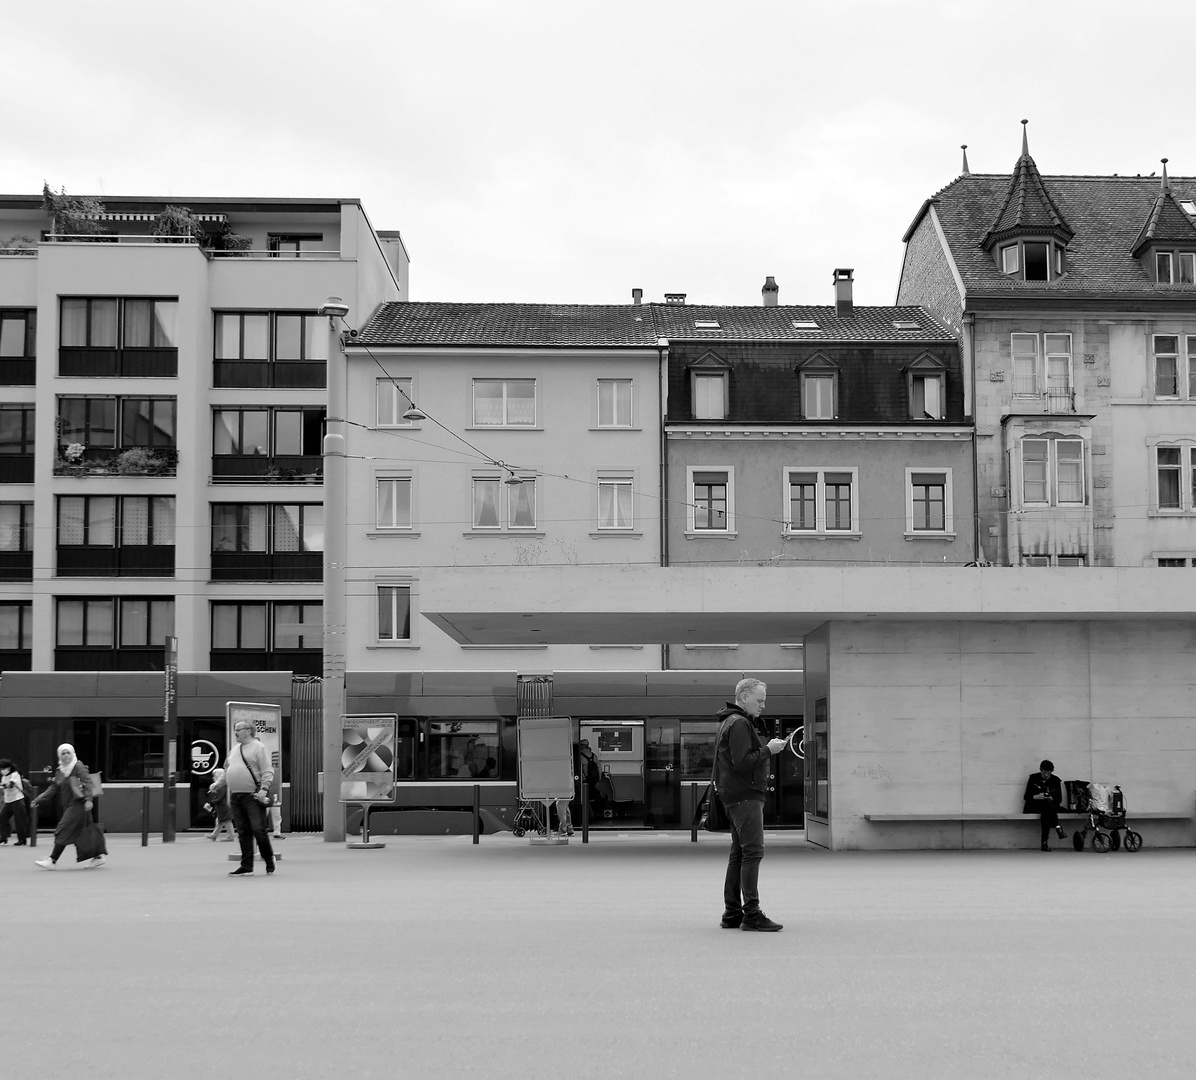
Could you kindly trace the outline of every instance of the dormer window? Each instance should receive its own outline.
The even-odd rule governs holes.
[[[690,367],[691,410],[693,419],[714,420],[726,419],[729,413],[729,386],[730,364],[712,352],[708,352]]]
[[[1155,278],[1157,284],[1196,284],[1196,252],[1177,252],[1156,250],[1154,254]]]
[[[838,366],[824,354],[817,354],[798,366],[797,370],[800,386],[801,415],[804,420],[830,420],[838,416]]]
[[[1156,281],[1160,284],[1170,284],[1172,281],[1172,252],[1156,252],[1155,260],[1156,262]]]
[[[941,420],[945,418],[945,367],[941,361],[926,353],[905,368],[910,418],[916,420]]]
[[[1063,275],[1063,247],[1056,242],[1036,239],[1020,239],[999,248],[999,263],[1002,273],[1028,281],[1051,281]]]

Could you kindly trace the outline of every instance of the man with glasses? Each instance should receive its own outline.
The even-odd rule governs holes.
[[[228,876],[241,877],[254,875],[254,845],[255,841],[268,875],[275,873],[275,859],[267,825],[266,808],[270,800],[270,789],[274,774],[269,751],[257,737],[254,725],[248,721],[240,720],[233,725],[236,744],[227,756],[224,779],[227,787],[233,825],[240,841],[241,853],[240,865]]]

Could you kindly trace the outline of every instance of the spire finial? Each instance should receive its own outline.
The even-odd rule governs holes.
[[[1168,193],[1170,189],[1166,166],[1169,159],[1165,157],[1161,159],[1161,161],[1163,166],[1161,180],[1161,193]]]
[[[1029,156],[1028,145],[1027,127],[1028,123],[1028,119],[1022,119],[1021,123],[1023,127],[1022,156]]]
[[[961,150],[963,151],[962,166],[962,171],[963,175],[970,175],[970,171],[967,156],[966,154],[967,144],[961,144]]]

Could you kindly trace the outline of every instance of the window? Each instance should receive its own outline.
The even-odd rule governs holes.
[[[1021,440],[1022,470],[1022,500],[1024,505],[1084,505],[1086,501],[1086,488],[1084,470],[1083,441],[1079,439],[1030,437]]]
[[[325,414],[323,409],[247,408],[243,409],[216,409],[213,413],[213,471],[217,479],[224,481],[264,476],[275,480],[316,479],[322,471],[322,440]]]
[[[1050,412],[1072,412],[1074,401],[1072,378],[1072,335],[1068,333],[1013,333],[1011,337],[1012,391],[1015,396],[1039,396],[1044,386]]]
[[[380,378],[376,380],[376,391],[377,413],[376,423],[378,427],[411,427],[416,421],[405,419],[404,414],[413,408],[413,382],[412,378]]]
[[[60,376],[127,376],[172,377],[177,374],[177,338],[178,300],[173,298],[78,297],[62,299],[60,303]]]
[[[1019,249],[1018,245],[1014,244],[1006,246],[1001,249],[1001,264],[1002,272],[1006,274],[1014,274],[1018,272],[1020,268],[1020,262]]]
[[[1156,252],[1155,256],[1156,274],[1157,283],[1162,284],[1172,284],[1172,252]]]
[[[727,373],[700,372],[694,374],[692,382],[693,400],[693,419],[725,419],[727,415],[726,403],[727,393]]]
[[[213,503],[211,509],[212,526],[211,545],[212,574],[213,580],[321,580],[323,571],[324,515],[322,504],[248,503]]]
[[[32,455],[34,451],[34,406],[30,404],[15,404],[13,405],[0,405],[0,455]],[[5,471],[10,478],[12,473]]]
[[[930,471],[907,469],[907,534],[953,534],[952,474],[950,469]]]
[[[537,521],[536,481],[534,477],[517,477],[521,482],[513,484],[495,475],[475,475],[472,480],[472,527],[476,530],[535,530]]]
[[[1178,446],[1157,446],[1156,450],[1157,470],[1157,504],[1159,510],[1171,510],[1178,511],[1183,509],[1182,494],[1184,486],[1182,482],[1182,448]]]
[[[413,524],[412,476],[382,476],[376,479],[376,527],[380,530],[412,530]]]
[[[213,602],[211,606],[211,647],[210,665],[213,670],[289,670],[299,674],[316,675],[322,673],[323,659],[322,603],[318,601],[255,601],[251,602]]]
[[[109,734],[107,770],[104,775],[106,780],[133,782],[151,780],[161,780],[163,735],[162,723],[112,721]]]
[[[1049,410],[1053,412],[1072,412],[1071,339],[1071,334],[1045,333],[1043,337],[1043,346],[1045,361],[1046,389]]]
[[[269,233],[267,237],[267,246],[271,257],[281,257],[300,258],[305,254],[309,254],[320,250],[320,246],[323,242],[323,234],[297,234]]]
[[[634,501],[633,478],[630,474],[609,474],[599,473],[597,483],[598,505],[597,526],[599,531],[628,531],[634,529],[633,499]]]
[[[31,385],[35,384],[36,354],[36,312],[32,310],[0,309],[0,385]]]
[[[82,397],[60,396],[58,400],[59,448],[78,443],[85,448],[85,459],[96,460],[97,454],[86,455],[87,451],[123,450],[138,447],[157,449],[173,449],[176,444],[177,399],[173,397],[138,398],[126,397]]]
[[[378,607],[377,639],[380,643],[411,642],[411,599],[412,589],[409,584],[384,584],[377,587]]]
[[[16,602],[0,602],[0,653],[24,652],[32,650],[32,603],[24,601]]]
[[[1182,284],[1191,284],[1196,283],[1196,253],[1190,252],[1180,252],[1177,257],[1178,271],[1178,282]]]
[[[942,362],[927,353],[910,364],[905,368],[910,418],[916,420],[927,419],[940,420],[945,417],[945,371]]]
[[[1181,400],[1196,401],[1196,335],[1156,334],[1152,336],[1152,361],[1154,396],[1155,400]]]
[[[57,573],[61,576],[122,575],[137,576],[170,576],[174,571],[175,525],[175,498],[171,496],[62,496],[58,498],[57,537]]]
[[[428,778],[446,779],[457,778],[466,781],[500,777],[500,753],[499,726],[497,721],[429,721],[428,726]]]
[[[536,379],[474,379],[473,384],[473,422],[475,426],[536,426]]]
[[[597,379],[598,407],[598,427],[617,427],[628,428],[632,426],[632,379]]]
[[[834,419],[838,414],[838,366],[825,355],[819,354],[799,364],[797,371],[800,384],[801,414],[804,419],[813,420]]]
[[[320,388],[325,386],[329,333],[325,320],[314,313],[300,312],[268,311],[264,312],[216,312],[215,317],[214,348],[215,385],[219,387],[285,387]]]
[[[1037,334],[1014,333],[1011,338],[1013,387],[1013,395],[1036,395],[1038,391],[1038,356],[1039,338]]]
[[[1064,247],[1059,243],[1043,239],[1023,239],[999,247],[997,256],[998,264],[1002,273],[1029,282],[1045,282],[1062,276],[1064,267]]]
[[[0,554],[28,552],[32,550],[32,536],[33,502],[0,502]]]
[[[694,533],[727,532],[733,530],[732,477],[730,470],[691,469],[689,473],[691,498],[689,512],[689,531]]]
[[[165,638],[174,635],[174,599],[152,597],[75,597],[56,599],[56,670],[142,670],[163,668]]]
[[[784,533],[788,536],[842,534],[858,534],[858,469],[792,468],[784,471],[785,501]]]

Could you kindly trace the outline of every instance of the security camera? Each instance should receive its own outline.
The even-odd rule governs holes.
[[[348,336],[351,338],[357,338],[360,332],[357,328],[352,328],[348,330]]]

